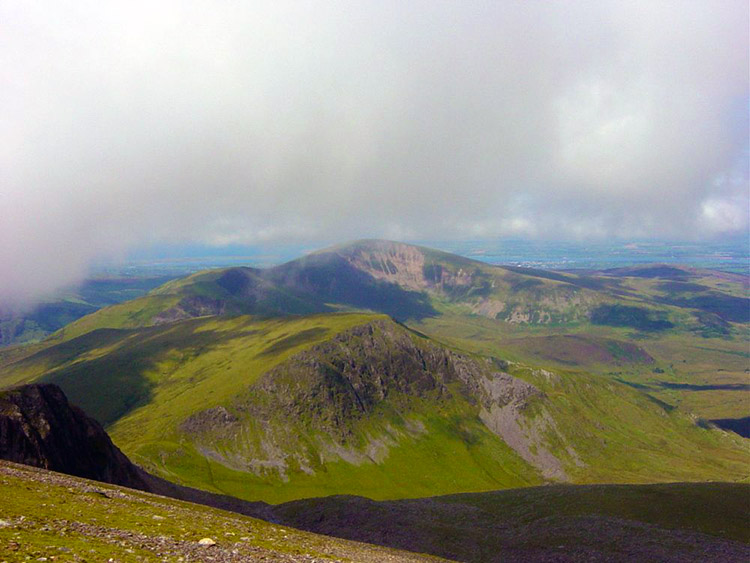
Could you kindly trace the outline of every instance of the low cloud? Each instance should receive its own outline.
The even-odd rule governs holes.
[[[0,300],[30,300],[82,276],[92,260],[155,242],[251,243],[386,236],[393,238],[442,238],[482,236],[690,238],[743,233],[748,230],[748,9],[747,2],[348,2],[44,2],[0,4],[0,206]]]

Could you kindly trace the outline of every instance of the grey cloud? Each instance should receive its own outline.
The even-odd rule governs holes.
[[[748,7],[746,2],[413,2],[54,2],[0,3],[0,174],[0,298],[31,299],[81,276],[92,259],[156,241],[241,242],[336,239],[372,236],[436,238],[509,235],[571,237],[697,237],[740,233],[748,229]]]

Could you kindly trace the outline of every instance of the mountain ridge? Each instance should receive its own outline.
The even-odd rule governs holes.
[[[140,299],[102,310],[69,326],[63,333],[2,365],[2,385],[38,380],[56,383],[108,429],[116,443],[133,459],[153,473],[188,486],[247,499],[274,502],[335,493],[360,494],[383,500],[567,481],[585,483],[746,478],[747,445],[740,438],[725,434],[665,398],[714,392],[678,379],[678,363],[664,360],[672,345],[684,350],[684,312],[660,307],[652,301],[664,291],[713,292],[700,277],[676,288],[660,278],[625,278],[611,286],[643,292],[644,301],[618,300],[592,287],[591,278],[551,272],[520,273],[402,243],[366,241],[325,250],[271,269],[233,268],[201,273],[168,283]],[[568,308],[587,321],[557,324],[541,320],[541,312]],[[351,311],[366,306],[385,309],[404,312],[405,321],[392,321],[387,315]],[[424,305],[435,313],[410,319],[406,313]],[[731,380],[714,395],[743,392]],[[502,297],[507,317],[498,317],[492,303]],[[709,342],[734,352],[730,338]],[[586,313],[586,298],[599,305]],[[436,458],[445,460],[439,472],[434,470]]]

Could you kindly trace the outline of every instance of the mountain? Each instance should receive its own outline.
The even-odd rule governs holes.
[[[649,334],[676,328],[727,336],[733,323],[750,322],[750,300],[746,298],[747,279],[736,274],[714,273],[670,266],[653,266],[580,274],[504,266],[494,266],[432,249],[388,241],[367,240],[322,250],[279,266],[262,270],[243,267],[207,271],[167,283],[141,299],[100,311],[65,328],[57,337],[70,338],[95,328],[131,328],[208,315],[254,314],[267,316],[324,312],[346,308],[381,312],[402,321],[423,319],[453,313],[477,315],[513,325],[552,326],[589,324],[625,328]]]
[[[750,415],[747,409],[747,335],[750,313],[749,276],[670,265],[649,264],[601,271],[563,272],[508,266],[494,266],[436,250],[396,242],[368,240],[328,248],[270,269],[236,268],[206,271],[164,284],[143,297],[98,310],[66,326],[37,347],[0,351],[0,368],[40,349],[101,329],[131,329],[159,326],[192,318],[249,314],[264,318],[361,310],[385,313],[416,330],[452,346],[484,355],[505,358],[550,369],[582,370],[632,385],[660,401],[731,429],[744,428],[742,421]]]
[[[219,314],[305,314],[350,308],[382,312],[400,320],[417,319],[438,315],[447,308],[459,306],[469,312],[513,323],[543,323],[576,322],[585,319],[594,306],[614,298],[596,292],[606,285],[597,280],[571,275],[492,266],[447,253],[407,244],[376,240],[359,242],[319,251],[279,266],[263,270],[239,267],[201,273],[165,284],[142,299],[101,311],[65,329],[60,336],[72,337],[92,328],[119,328],[144,326],[199,316]]]
[[[714,479],[733,480],[745,478],[749,451],[741,438],[718,431],[622,383],[582,372],[539,369],[450,349],[381,315],[329,314],[267,319],[245,316],[196,318],[139,329],[97,330],[41,350],[4,367],[3,381],[39,380],[59,384],[72,399],[106,426],[117,446],[147,470],[179,484],[246,499],[274,502],[331,494],[359,494],[382,500],[534,485],[546,482],[641,482]]]

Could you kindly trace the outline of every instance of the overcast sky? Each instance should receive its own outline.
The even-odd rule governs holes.
[[[645,2],[421,1],[173,1],[0,0],[0,299],[29,299],[82,276],[91,260],[159,242],[214,244],[335,240],[358,238],[550,237],[699,238],[742,234],[748,230],[748,5],[746,0]]]

